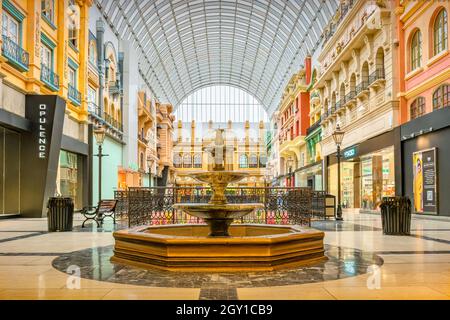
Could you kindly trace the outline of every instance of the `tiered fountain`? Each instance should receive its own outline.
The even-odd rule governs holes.
[[[232,225],[233,221],[251,213],[256,209],[262,208],[263,204],[254,203],[242,204],[231,204],[226,201],[225,190],[229,184],[240,181],[247,173],[226,170],[229,166],[226,161],[227,148],[224,143],[223,130],[219,129],[216,133],[214,146],[204,149],[215,159],[211,171],[189,174],[192,178],[209,185],[212,191],[212,197],[208,203],[175,203],[174,208],[203,219],[207,225],[182,225],[146,226],[114,232],[115,244],[113,262],[133,264],[144,267],[154,267],[166,270],[177,271],[267,271],[309,263],[325,259],[323,241],[324,233],[313,229],[296,226],[241,224]]]

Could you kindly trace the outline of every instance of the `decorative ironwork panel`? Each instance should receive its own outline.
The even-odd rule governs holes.
[[[321,191],[313,191],[308,188],[292,188],[272,187],[268,188],[250,187],[227,188],[225,193],[229,203],[263,203],[264,207],[234,222],[237,223],[278,224],[287,224],[310,225],[311,217],[317,217],[323,218],[325,214],[325,201],[326,193]],[[129,226],[174,224],[197,223],[203,223],[202,219],[193,217],[173,208],[174,203],[206,203],[210,200],[212,192],[210,188],[198,187],[153,187],[151,188],[131,188],[127,191],[116,191],[115,196],[119,201],[119,211],[122,216],[127,212]]]

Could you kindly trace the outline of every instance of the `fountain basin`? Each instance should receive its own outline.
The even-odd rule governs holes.
[[[247,215],[251,213],[256,209],[265,207],[263,204],[253,203],[232,204],[228,203],[219,204],[203,203],[185,203],[187,204],[180,203],[172,206],[176,209],[182,210],[192,216],[204,219],[206,223],[210,226],[210,231],[209,236],[221,236],[225,237],[229,236],[228,230],[233,220]]]
[[[209,237],[209,227],[205,225],[182,225],[146,226],[114,232],[115,243],[114,254],[111,260],[117,263],[131,264],[146,268],[156,268],[171,271],[198,272],[270,271],[314,263],[325,259],[323,241],[324,233],[315,229],[296,226],[286,226],[252,225],[242,224],[230,226],[229,230],[232,237]]]

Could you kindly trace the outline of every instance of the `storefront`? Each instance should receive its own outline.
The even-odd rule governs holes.
[[[403,191],[403,195],[408,196],[411,200],[414,213],[422,215],[433,215],[450,216],[450,198],[448,195],[450,188],[450,125],[449,121],[450,117],[450,108],[448,107],[433,111],[409,122],[401,126],[402,148],[402,162],[401,166],[403,173],[402,181]]]
[[[300,169],[296,170],[295,175],[297,183],[299,187],[308,187],[314,190],[321,191],[323,190],[323,166],[322,161],[318,161],[320,162],[313,163]]]
[[[0,126],[0,216],[5,216],[13,214],[18,214],[20,211],[20,176],[21,156],[20,152],[21,136],[20,132],[19,132]]]
[[[401,172],[396,172],[397,163],[401,158],[398,153],[400,152],[399,141],[399,130],[398,128],[381,135],[342,150],[341,167],[341,200],[343,208],[356,208],[363,212],[379,211],[380,205],[383,197],[396,195],[396,181],[401,181]],[[327,189],[329,193],[336,195],[337,193],[338,179],[336,153],[327,157],[328,162],[327,173]]]
[[[56,193],[62,196],[73,198],[75,209],[80,209],[84,206],[83,199],[83,193],[84,189],[83,180],[84,175],[83,164],[83,156],[81,155],[64,150],[61,150],[59,160],[57,176]]]

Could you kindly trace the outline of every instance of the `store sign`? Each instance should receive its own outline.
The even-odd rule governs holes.
[[[436,176],[437,178],[437,169],[436,156],[437,152],[436,148],[420,151],[413,153],[413,178],[414,209],[416,213],[429,213],[438,214],[437,198],[438,194]]]
[[[21,154],[22,158],[26,160],[26,165],[21,166],[21,212],[24,216],[31,217],[43,217],[47,213],[46,204],[49,198],[55,194],[59,158],[60,154],[66,106],[65,102],[62,98],[52,95],[26,95],[25,113],[26,119],[30,122],[31,131],[22,133]]]
[[[41,159],[45,159],[47,156],[47,134],[46,130],[47,118],[47,104],[40,104],[39,107],[39,112],[38,143],[38,157]]]
[[[356,157],[358,153],[357,146],[353,146],[353,147],[348,148],[342,152],[342,156],[344,160],[352,159],[352,158]]]

